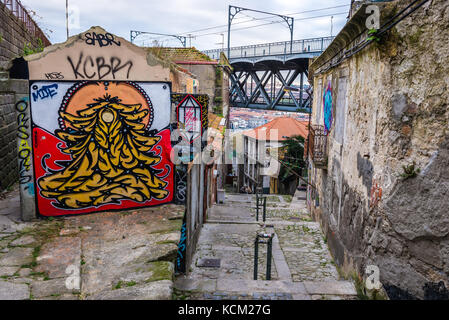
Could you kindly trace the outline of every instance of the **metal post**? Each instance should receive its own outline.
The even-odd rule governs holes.
[[[299,96],[300,104],[301,109],[303,106],[303,90],[304,78],[304,74],[302,71],[300,78],[300,98]]]
[[[256,221],[258,221],[259,215],[259,202],[258,195],[256,192]]]
[[[271,280],[271,268],[272,250],[272,240],[273,236],[272,234],[268,240],[267,251],[267,263],[266,276],[266,280]]]
[[[68,0],[66,0],[66,26],[67,40],[69,37],[69,27],[68,22],[69,24],[68,19]]]
[[[266,203],[267,197],[263,197],[263,222],[265,222],[266,218]]]
[[[292,52],[293,36],[294,24],[294,19],[292,19],[291,22],[290,32],[291,32],[290,50],[290,55]]]
[[[256,238],[254,245],[255,246],[254,257],[254,270],[253,274],[254,276],[254,280],[257,280],[258,268],[258,251],[259,235],[257,235]]]
[[[267,257],[266,276],[266,280],[271,280],[271,271],[272,249],[272,241],[274,234],[267,234],[261,233],[256,235],[256,237],[254,245],[254,262],[253,279],[257,281],[258,271],[258,261],[259,243],[266,243],[267,245]],[[262,238],[267,239],[266,241],[262,240],[259,239]]]
[[[228,31],[227,48],[227,58],[230,59],[230,37],[231,19],[231,7],[229,4],[228,11]]]

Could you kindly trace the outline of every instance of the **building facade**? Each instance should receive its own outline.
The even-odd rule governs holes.
[[[252,193],[256,192],[257,188],[261,188],[265,194],[279,192],[279,184],[278,177],[281,164],[278,160],[280,153],[279,149],[283,147],[283,141],[291,137],[296,136],[307,137],[308,127],[308,123],[303,121],[299,121],[291,117],[279,117],[266,124],[251,130],[244,131],[241,136],[243,143],[243,155],[241,159],[242,164],[239,165],[238,174],[242,178],[236,178],[239,182],[239,190],[247,190]]]

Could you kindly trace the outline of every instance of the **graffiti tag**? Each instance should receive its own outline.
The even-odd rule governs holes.
[[[382,188],[379,181],[375,179],[373,179],[372,188],[371,186],[370,195],[370,206],[371,208],[377,205],[382,198]]]
[[[100,80],[111,74],[114,80],[116,78],[116,74],[123,69],[127,68],[126,78],[129,79],[130,72],[133,66],[133,62],[129,60],[123,63],[121,59],[115,56],[111,57],[108,62],[104,57],[96,57],[95,59],[89,55],[84,57],[83,53],[81,52],[76,63],[72,59],[69,55],[67,57],[76,79],[92,79],[96,77]]]
[[[49,72],[51,73],[46,73],[45,76],[48,80],[60,80],[64,79],[64,76],[60,73],[62,72]]]
[[[45,85],[40,88],[37,88],[39,87],[35,85],[31,88],[36,91],[32,93],[33,101],[37,101],[39,99],[45,99],[50,97],[51,98],[56,95],[57,95],[58,84],[53,84],[49,85]]]
[[[181,230],[181,234],[179,244],[178,242],[178,247],[176,263],[175,267],[177,272],[184,273],[186,272],[185,258],[186,254],[186,217],[184,214],[183,222]]]
[[[175,202],[178,204],[185,204],[186,198],[187,176],[187,166],[185,165],[181,165],[176,167],[176,183]]]
[[[325,132],[330,132],[332,125],[333,120],[332,101],[332,90],[331,81],[329,81],[326,89],[323,95],[323,104],[324,122]]]
[[[24,189],[29,189],[30,187],[29,183],[32,181],[31,168],[31,148],[28,142],[29,135],[28,131],[29,125],[29,118],[26,113],[28,108],[28,104],[26,100],[21,100],[15,104],[15,108],[19,113],[17,117],[18,133],[17,131],[18,143],[19,172],[19,182],[21,185],[28,184]]]
[[[85,34],[86,39],[85,42],[86,44],[95,46],[97,42],[100,47],[109,46],[114,44],[118,46],[122,46],[121,45],[120,41],[116,41],[113,35],[109,33],[103,34],[98,34],[94,32],[92,34],[89,32]]]

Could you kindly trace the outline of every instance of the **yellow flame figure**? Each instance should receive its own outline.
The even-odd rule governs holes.
[[[149,150],[160,141],[160,136],[147,136],[142,119],[148,115],[149,110],[141,110],[141,104],[131,105],[122,104],[118,98],[107,95],[103,98],[93,100],[97,101],[74,115],[60,111],[60,116],[70,126],[65,130],[57,130],[56,135],[67,143],[67,148],[63,152],[71,155],[72,161],[62,170],[40,178],[38,182],[43,197],[56,199],[59,207],[72,209],[83,208],[117,202],[126,199],[142,202],[152,198],[163,199],[168,195],[168,191],[164,189],[168,184],[156,175],[162,170],[156,170],[150,166],[160,163],[161,158]]]

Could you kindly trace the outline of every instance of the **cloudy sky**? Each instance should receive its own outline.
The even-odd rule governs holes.
[[[97,25],[116,35],[129,39],[130,30],[136,30],[167,34],[186,35],[191,34],[191,44],[200,50],[220,48],[224,38],[226,48],[227,34],[228,5],[232,5],[291,16],[295,18],[294,39],[299,39],[326,36],[331,35],[331,19],[334,35],[341,29],[346,21],[350,0],[207,0],[69,0],[70,24],[71,22],[70,35],[77,34]],[[231,36],[231,46],[290,40],[290,34],[286,24],[276,22],[282,19],[247,11],[243,11],[236,16],[233,22]],[[21,0],[27,9],[35,13],[35,20],[48,35],[52,43],[64,42],[66,38],[65,0]],[[143,35],[136,39],[136,44],[151,45],[156,41],[163,46],[180,46],[175,38]]]

